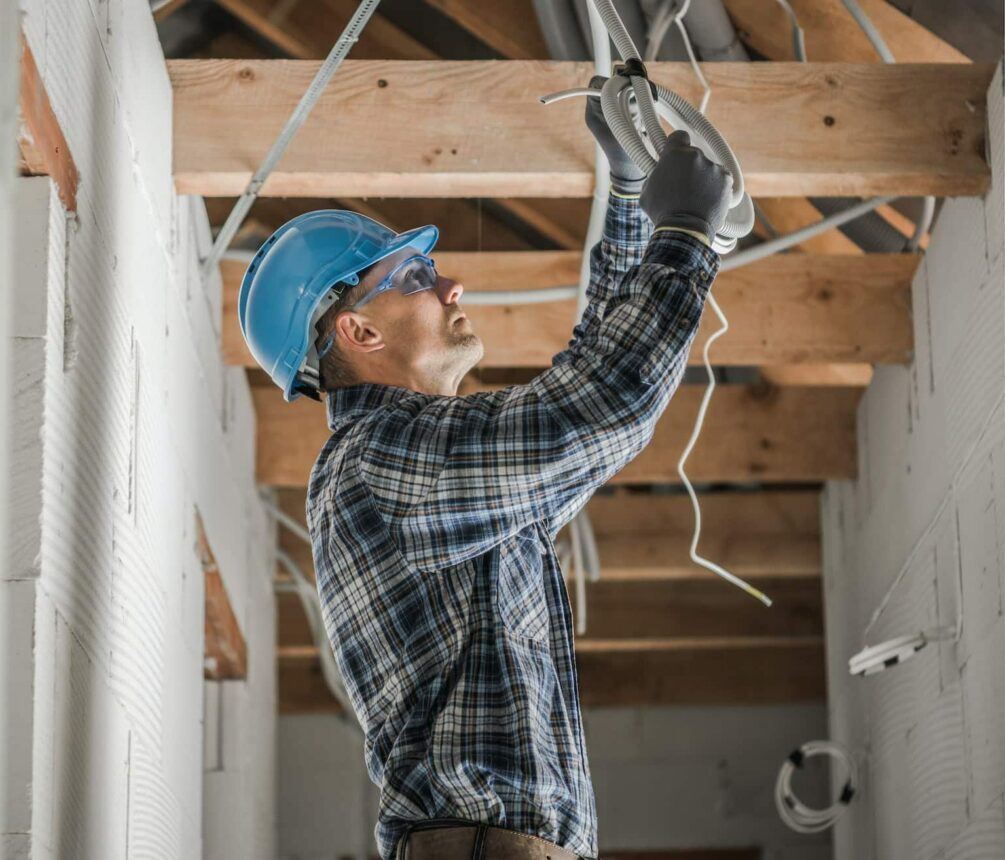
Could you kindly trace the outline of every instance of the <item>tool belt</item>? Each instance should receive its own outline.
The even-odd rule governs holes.
[[[395,860],[582,860],[580,856],[552,842],[533,835],[491,825],[456,818],[442,818],[413,822],[399,840],[395,854]]]

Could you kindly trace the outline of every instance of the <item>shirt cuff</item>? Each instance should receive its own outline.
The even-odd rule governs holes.
[[[712,246],[707,236],[703,233],[699,231],[680,227],[666,226],[662,226],[655,229],[654,234],[663,231],[676,231],[690,235],[699,240],[708,247]]]
[[[654,233],[647,247],[642,264],[654,263],[667,266],[685,273],[688,269],[696,271],[699,279],[705,286],[710,285],[716,276],[720,265],[720,256],[703,241],[693,236],[692,231],[672,229],[662,229]]]
[[[603,239],[611,244],[621,246],[635,246],[644,247],[652,234],[652,221],[641,208],[638,196],[624,195],[612,190],[609,194],[603,232]]]

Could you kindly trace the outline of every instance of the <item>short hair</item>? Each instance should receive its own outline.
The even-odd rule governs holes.
[[[353,373],[348,361],[339,348],[335,328],[335,322],[338,315],[364,297],[367,289],[362,282],[365,277],[374,267],[376,262],[356,273],[359,278],[359,284],[346,290],[320,318],[315,327],[318,334],[315,343],[316,350],[320,353],[329,337],[333,338],[329,350],[319,361],[319,386],[321,391],[327,392],[354,384],[358,381]]]

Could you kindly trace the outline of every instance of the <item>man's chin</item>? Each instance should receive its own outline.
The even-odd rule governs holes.
[[[459,357],[463,356],[464,359],[469,362],[469,369],[477,364],[484,357],[484,346],[479,336],[471,332],[460,334],[455,334],[453,338],[452,351]]]

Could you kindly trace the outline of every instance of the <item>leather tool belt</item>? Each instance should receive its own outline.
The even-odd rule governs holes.
[[[428,819],[413,823],[399,841],[394,860],[582,860],[580,856],[552,842],[533,835],[491,825],[460,819]]]

